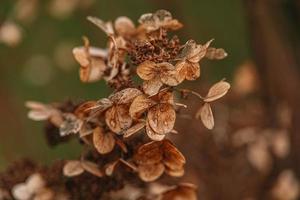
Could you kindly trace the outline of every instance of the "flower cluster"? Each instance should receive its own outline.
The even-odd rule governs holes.
[[[214,121],[210,104],[226,94],[230,87],[229,83],[223,80],[213,85],[205,97],[190,89],[180,89],[176,87],[186,80],[191,81],[200,78],[200,61],[205,58],[218,60],[226,57],[227,53],[222,49],[211,47],[212,39],[203,45],[189,39],[185,44],[180,44],[180,40],[175,36],[169,40],[168,31],[175,31],[183,26],[177,19],[173,19],[171,13],[163,9],[159,11],[142,15],[138,21],[140,25],[135,25],[128,17],[119,17],[113,22],[106,22],[94,17],[87,17],[90,21],[102,30],[108,37],[107,47],[102,49],[97,47],[91,46],[88,39],[84,37],[84,46],[73,48],[73,55],[80,65],[79,72],[80,81],[87,83],[102,80],[106,81],[114,90],[110,96],[96,100],[89,100],[75,105],[73,109],[66,111],[60,108],[56,103],[48,105],[37,102],[27,102],[26,106],[30,109],[28,117],[34,120],[46,120],[58,130],[61,138],[76,134],[90,152],[96,151],[99,155],[97,158],[88,156],[90,153],[84,153],[79,160],[67,161],[63,169],[63,174],[69,177],[79,176],[83,173],[87,172],[100,178],[107,176],[112,176],[120,171],[125,170],[137,175],[142,181],[147,182],[157,180],[164,172],[170,176],[176,177],[184,175],[185,158],[170,140],[166,139],[170,133],[178,133],[174,128],[178,107],[189,107],[179,102],[177,93],[194,94],[203,104],[196,115],[208,129],[213,129]],[[185,185],[180,185],[175,189],[166,193],[165,196],[174,195],[175,191],[182,191],[193,197],[185,199],[196,199],[192,194],[188,194],[196,188]],[[142,79],[142,84],[134,83],[131,78],[136,74]],[[146,137],[141,133],[146,132]]]

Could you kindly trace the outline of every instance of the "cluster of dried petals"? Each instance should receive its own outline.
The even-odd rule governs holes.
[[[52,200],[54,197],[54,192],[48,188],[46,187],[46,183],[40,174],[36,173],[31,175],[30,175],[24,183],[20,183],[16,185],[13,187],[11,192],[14,198],[18,200],[28,200],[33,199],[48,200]]]
[[[203,123],[206,128],[211,129],[214,127],[214,119],[210,103],[217,100],[222,97],[227,93],[230,88],[230,84],[227,82],[223,80],[220,81],[215,84],[209,89],[208,93],[204,99],[204,105],[198,110],[196,114],[196,118],[201,119]]]
[[[144,14],[140,17],[138,21],[142,26],[141,28],[145,29],[148,32],[152,32],[162,28],[163,29],[172,30],[176,30],[182,28],[183,25],[177,20],[173,18],[171,13],[165,10],[159,10],[154,13],[148,13]]]
[[[154,95],[158,93],[163,84],[170,86],[176,86],[182,82],[183,80],[180,75],[176,70],[175,66],[167,62],[159,63],[155,63],[150,61],[146,61],[142,63],[137,67],[137,73],[140,78],[144,80],[143,85],[143,89],[146,94],[150,95]]]
[[[173,93],[168,91],[162,91],[154,96],[147,96],[144,94],[137,96],[133,101],[130,107],[129,112],[131,117],[135,119],[139,119],[146,111],[147,113],[145,125],[146,127],[146,132],[149,138],[153,140],[158,141],[163,140],[167,133],[171,132],[173,130],[176,118],[176,113],[174,107],[174,100]],[[127,132],[126,136],[131,136]]]
[[[145,144],[139,147],[134,157],[134,161],[137,163],[139,176],[142,180],[148,182],[153,181],[159,178],[164,172],[171,176],[178,177],[182,176],[184,174],[184,170],[185,158],[179,150],[168,140],[163,140],[161,141],[153,141]]]

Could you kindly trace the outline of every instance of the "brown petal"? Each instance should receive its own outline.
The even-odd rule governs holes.
[[[75,115],[80,119],[84,119],[88,117],[91,111],[91,107],[92,108],[96,105],[96,101],[87,101],[83,103],[78,106],[74,112]]]
[[[187,62],[186,73],[186,79],[189,80],[195,80],[200,77],[200,67],[199,63],[195,63]]]
[[[71,177],[79,175],[83,173],[84,171],[83,167],[81,166],[81,162],[76,160],[69,160],[71,161],[66,161],[68,162],[64,165],[63,170],[63,174],[66,176]]]
[[[163,193],[162,196],[161,200],[169,200],[173,199],[188,200],[197,200],[197,197],[196,188],[194,185],[190,184],[180,184],[180,185]]]
[[[201,45],[196,45],[196,49],[195,47],[194,50],[190,56],[188,57],[188,61],[192,62],[193,63],[198,63],[201,59],[205,57],[206,54],[209,47],[209,46],[213,40],[211,40],[206,43],[207,44]]]
[[[165,169],[163,164],[159,163],[158,164],[148,165],[140,165],[138,168],[139,176],[142,180],[146,182],[150,182],[155,180],[157,179],[163,174],[164,170]]]
[[[74,114],[70,113],[66,113],[64,114],[63,115],[64,120],[63,122],[60,126],[59,128],[60,134],[61,136],[65,136],[71,134],[75,134],[79,132],[83,124],[83,121],[77,118]]]
[[[131,127],[125,131],[124,132],[124,138],[130,137],[132,135],[136,133],[145,127],[145,122],[140,122],[136,124]]]
[[[103,173],[102,172],[99,168],[97,164],[93,162],[83,160],[81,163],[81,164],[84,169],[85,170],[90,173],[98,177],[103,177]]]
[[[98,127],[94,130],[93,137],[93,142],[95,147],[100,154],[104,154],[108,153],[112,151],[115,145],[115,139],[112,133],[111,132],[105,133],[104,134],[104,130],[100,127]]]
[[[127,104],[132,102],[134,98],[142,94],[142,93],[139,89],[133,88],[127,88],[122,90],[118,92],[117,92],[109,97],[109,99],[117,104]]]
[[[81,66],[86,67],[90,64],[89,57],[86,51],[83,47],[75,47],[77,48],[73,48],[72,52],[75,59]]]
[[[163,149],[164,157],[163,161],[166,166],[171,170],[178,170],[182,168],[186,161],[185,158],[181,152],[168,140],[164,140],[163,142],[163,146],[164,150]]]
[[[227,82],[223,80],[215,84],[210,88],[208,93],[205,99],[203,100],[206,102],[211,102],[216,100],[222,97],[227,93],[230,88],[230,84]]]
[[[158,93],[160,88],[161,88],[163,84],[160,79],[161,78],[157,76],[157,77],[148,81],[144,81],[143,84],[143,91],[147,94],[151,96],[156,94]]]
[[[174,96],[172,92],[167,91],[163,91],[158,94],[159,101],[160,103],[164,103],[173,105],[174,103]]]
[[[135,33],[135,26],[131,19],[129,19],[129,18],[125,16],[121,16],[116,19],[114,24],[116,32],[120,35],[122,36],[126,36],[131,35]]]
[[[106,165],[105,168],[105,173],[107,176],[111,176],[113,173],[117,164],[119,163],[119,160],[118,160],[116,161],[115,161]]]
[[[160,134],[154,131],[150,126],[148,121],[147,119],[146,126],[146,132],[149,138],[155,141],[160,141],[164,139],[165,138],[165,134]]]
[[[224,59],[228,55],[224,49],[220,48],[217,49],[217,48],[210,47],[209,49],[208,47],[205,57],[209,59],[214,60],[214,59],[219,60]]]
[[[165,169],[166,174],[170,175],[168,176],[177,177],[181,177],[183,176],[185,172],[183,167],[176,169],[171,169],[167,167]]]
[[[129,114],[129,110],[128,106],[124,105],[117,105],[108,109],[105,114],[105,119],[106,123],[110,129],[114,132],[118,134],[122,134],[122,130],[128,129],[131,125],[132,123],[132,119]]]
[[[150,61],[146,61],[142,63],[138,66],[136,71],[138,75],[141,79],[149,81],[150,80],[154,79],[158,74],[158,68],[156,64],[154,62]]]
[[[102,30],[103,31],[109,36],[114,34],[113,27],[111,22],[104,22],[100,19],[96,17],[88,16],[87,19]]]
[[[89,66],[85,67],[81,67],[79,73],[80,76],[80,80],[85,83],[90,82],[95,82],[99,80],[103,77],[104,71],[105,71],[107,67],[103,60],[99,58],[91,58],[91,62]]]
[[[165,134],[170,132],[173,128],[175,123],[176,115],[174,108],[169,104],[158,104],[150,109],[148,113],[147,118],[149,122],[150,127],[156,132],[160,134]]]
[[[196,115],[196,118],[201,118],[201,120],[206,128],[211,129],[213,129],[214,125],[214,119],[212,111],[209,103],[205,103],[201,109],[200,108]]]
[[[156,103],[145,95],[140,95],[136,97],[131,104],[129,110],[130,116],[133,118],[137,118],[144,112],[149,108],[155,104]]]
[[[139,164],[145,165],[149,165],[161,162],[162,158],[161,145],[163,143],[154,141],[145,144],[139,147],[135,155],[134,156],[134,160]]]
[[[158,64],[158,66],[160,69],[160,77],[162,82],[167,85],[172,86],[176,86],[181,83],[184,79],[185,77],[181,75],[174,65],[173,65],[169,63],[166,62]]]

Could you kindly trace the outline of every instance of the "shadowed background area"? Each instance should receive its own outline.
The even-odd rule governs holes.
[[[214,38],[214,46],[224,48],[229,55],[226,59],[214,62],[208,61],[201,63],[201,78],[194,82],[185,83],[199,91],[206,92],[209,85],[225,77],[233,84],[233,92],[216,106],[216,130],[211,133],[203,129],[200,121],[179,120],[178,129],[181,134],[174,138],[190,162],[188,169],[187,180],[193,180],[198,183],[204,199],[245,199],[254,194],[265,200],[265,194],[256,189],[271,187],[269,183],[285,168],[294,170],[296,176],[300,176],[300,158],[298,153],[300,149],[300,93],[298,92],[300,85],[299,71],[300,67],[300,3],[296,0],[282,0],[278,1],[266,0],[202,0],[170,1],[150,0],[146,1],[130,0],[88,0],[84,1],[76,0],[0,0],[0,135],[0,169],[4,169],[10,162],[21,157],[29,157],[42,163],[48,163],[65,158],[76,158],[80,153],[80,146],[75,141],[52,148],[48,146],[43,133],[43,124],[30,121],[27,117],[27,111],[23,103],[29,99],[44,102],[62,101],[71,99],[76,101],[106,97],[110,92],[103,81],[86,84],[81,83],[78,76],[78,65],[72,57],[72,47],[82,45],[82,36],[87,36],[94,46],[106,46],[106,37],[102,32],[86,20],[86,16],[96,16],[104,20],[113,20],[118,16],[124,15],[136,21],[141,14],[162,9],[168,10],[185,25],[176,33],[184,42],[192,38],[201,44]],[[245,149],[235,149],[229,141],[233,132],[250,127],[256,129],[283,129],[289,132],[290,144],[290,152],[288,157],[274,161],[274,166],[270,172],[254,177],[260,169],[255,172],[255,165],[251,167],[245,157]],[[277,115],[284,113],[282,106],[293,112],[278,119]],[[200,106],[189,99],[192,109]],[[282,124],[285,118],[288,124]],[[239,176],[232,176],[240,172]],[[243,185],[246,179],[248,183]],[[240,191],[235,193],[234,189]]]

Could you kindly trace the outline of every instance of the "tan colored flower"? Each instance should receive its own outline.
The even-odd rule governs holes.
[[[94,47],[89,47],[89,42],[86,38],[85,41],[85,47],[75,47],[73,50],[73,54],[76,60],[81,66],[79,71],[80,79],[83,83],[90,82],[94,82],[99,80],[102,79],[102,78],[107,67],[105,63],[105,59],[108,55],[107,51],[105,50]]]
[[[209,90],[207,95],[203,99],[205,103],[204,104],[197,112],[196,114],[196,118],[201,120],[206,128],[211,129],[213,129],[214,125],[214,118],[211,107],[209,103],[210,103],[219,99],[225,95],[228,91],[230,88],[230,84],[227,82],[223,80],[221,80],[212,86]]]
[[[181,76],[185,79],[190,80],[194,80],[200,77],[200,68],[199,61],[203,58],[204,58],[207,52],[207,50],[212,40],[208,41],[206,44],[202,45],[196,44],[195,40],[190,40],[186,42],[186,43],[180,54],[177,56],[176,60],[180,60],[176,64],[176,69]]]
[[[164,192],[161,196],[161,200],[169,200],[173,199],[187,200],[197,200],[197,195],[196,191],[197,187],[195,185],[188,183],[182,183]]]
[[[134,159],[138,166],[138,170],[139,176],[143,181],[148,182],[158,179],[165,171],[168,175],[178,177],[176,176],[181,176],[185,173],[183,168],[185,163],[185,158],[175,146],[168,140],[163,140],[161,141],[153,141],[145,144],[139,147],[135,155],[134,154]]]
[[[164,84],[170,86],[175,86],[181,83],[184,79],[184,77],[180,75],[182,74],[177,73],[175,66],[171,64],[166,62],[160,63],[157,64],[151,61],[146,61],[142,63],[137,67],[137,73],[140,78],[144,80],[143,87],[144,92],[149,95],[153,95],[157,94],[159,90],[162,86]]]
[[[100,127],[98,127],[94,129],[93,136],[93,142],[95,147],[100,154],[106,154],[110,152],[114,149],[115,145],[115,140],[114,136],[112,132],[107,132],[105,133],[103,129]]]
[[[132,118],[138,118],[147,111],[146,126],[146,132],[149,137],[153,140],[157,140],[158,141],[163,139],[167,133],[171,132],[174,126],[176,118],[176,114],[174,108],[174,102],[173,95],[171,92],[163,91],[152,97],[148,97],[143,94],[136,97],[131,104],[129,109],[129,113]]]
[[[93,115],[97,114],[97,115],[104,112],[105,114],[105,121],[110,130],[117,134],[121,134],[125,133],[123,131],[131,127],[133,121],[129,114],[129,106],[133,99],[139,95],[143,94],[142,93],[141,91],[135,88],[127,88],[123,90],[122,90],[111,95],[107,98],[99,100],[95,106],[93,110]]]
[[[161,28],[169,30],[176,30],[182,27],[183,25],[177,20],[172,17],[171,13],[165,10],[159,10],[154,13],[148,13],[144,14],[139,18],[139,22],[142,26],[147,32],[152,32],[157,30]]]

